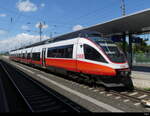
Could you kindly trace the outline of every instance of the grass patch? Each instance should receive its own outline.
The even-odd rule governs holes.
[[[144,90],[149,91],[150,91],[150,88],[144,88]]]
[[[148,55],[142,54],[138,54],[134,56],[136,60],[136,62],[150,62],[150,56]]]

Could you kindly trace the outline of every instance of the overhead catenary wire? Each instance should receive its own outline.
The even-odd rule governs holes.
[[[22,14],[21,16],[28,18],[29,17],[34,17],[33,20],[38,19],[40,19],[40,20],[42,19],[38,17],[38,18],[36,16],[36,18],[33,16],[26,15]],[[4,8],[4,9],[13,13],[17,13],[15,11],[11,10],[9,10],[3,6],[4,7],[0,7],[0,8]],[[141,5],[141,1],[134,3],[137,4],[137,3]],[[83,16],[87,16],[85,15],[87,14],[80,16],[82,17]],[[106,7],[107,6],[103,7],[106,8]],[[94,12],[93,10],[92,13]],[[101,9],[103,9],[102,7]],[[89,15],[88,13],[87,15]],[[142,1],[142,3],[143,3],[143,2]],[[136,4],[136,6],[137,6],[137,5]],[[78,17],[77,18],[78,20]],[[75,19],[76,19],[76,18],[75,17]],[[68,20],[67,21],[68,23]],[[80,17],[79,17],[79,18],[80,18]]]
[[[81,22],[81,20],[84,20],[84,23],[81,24],[84,24],[89,23],[91,21],[90,18],[96,18],[96,16],[99,16],[98,12],[100,12],[97,10],[102,9],[104,12],[100,14],[101,17],[99,18],[103,18],[107,17],[106,18],[110,16],[106,14],[110,11],[109,9],[111,8],[104,6],[105,7],[100,7],[97,9],[93,11],[90,12],[92,13],[87,12],[89,13],[80,16],[76,18],[72,17],[72,22],[77,23]],[[19,14],[15,11],[12,9],[11,10],[7,8],[5,8],[5,7],[1,5],[3,7],[0,7],[2,9],[4,9],[14,14],[16,14],[16,16],[19,15],[18,17],[20,17],[20,18],[14,18],[18,21],[15,21],[11,24],[14,26],[10,27],[10,30],[14,30],[14,27],[16,30],[17,25],[22,24],[20,23],[27,21],[25,20],[30,18],[28,17],[34,17],[33,20],[38,21],[36,20],[40,20],[43,18],[41,17],[36,17],[28,15],[26,15],[20,12],[20,14]],[[68,31],[73,25],[68,23],[69,22],[71,22],[67,20],[66,19],[67,24],[69,25],[66,25],[66,23],[61,23],[57,22],[59,23],[55,25],[60,25],[59,29],[60,28],[68,28]],[[134,4],[137,6],[145,3],[141,1],[137,2]],[[36,23],[32,21],[32,25],[34,23]],[[113,2],[113,3],[117,3],[115,2],[117,1]],[[133,9],[135,8],[136,10],[135,6]],[[73,20],[77,20],[75,21],[73,21]],[[86,17],[86,22],[85,20]],[[88,16],[89,18],[87,18]],[[25,18],[22,18],[23,17]]]

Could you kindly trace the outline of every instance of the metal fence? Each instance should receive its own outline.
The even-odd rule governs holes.
[[[133,62],[134,64],[139,63],[141,63],[150,64],[150,53],[141,53],[137,54],[133,54]]]

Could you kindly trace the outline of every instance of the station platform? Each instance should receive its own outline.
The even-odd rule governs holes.
[[[134,86],[138,88],[146,89],[150,90],[150,64],[136,64],[138,65],[134,65],[132,71],[132,75],[131,75],[133,82]]]

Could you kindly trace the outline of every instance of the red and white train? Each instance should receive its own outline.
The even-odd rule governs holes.
[[[46,68],[52,71],[61,73],[69,75],[69,74],[86,75],[85,78],[88,77],[89,80],[93,80],[97,82],[101,83],[108,87],[114,87],[123,86],[131,88],[133,88],[132,80],[131,80],[130,76],[130,72],[131,72],[129,67],[128,62],[124,54],[117,45],[114,44],[110,39],[101,37],[98,33],[86,33],[82,34],[78,34],[80,35],[77,37],[73,37],[69,39],[65,39],[57,38],[53,40],[53,42],[37,46],[10,51],[10,59],[13,60],[24,63],[37,66]]]

